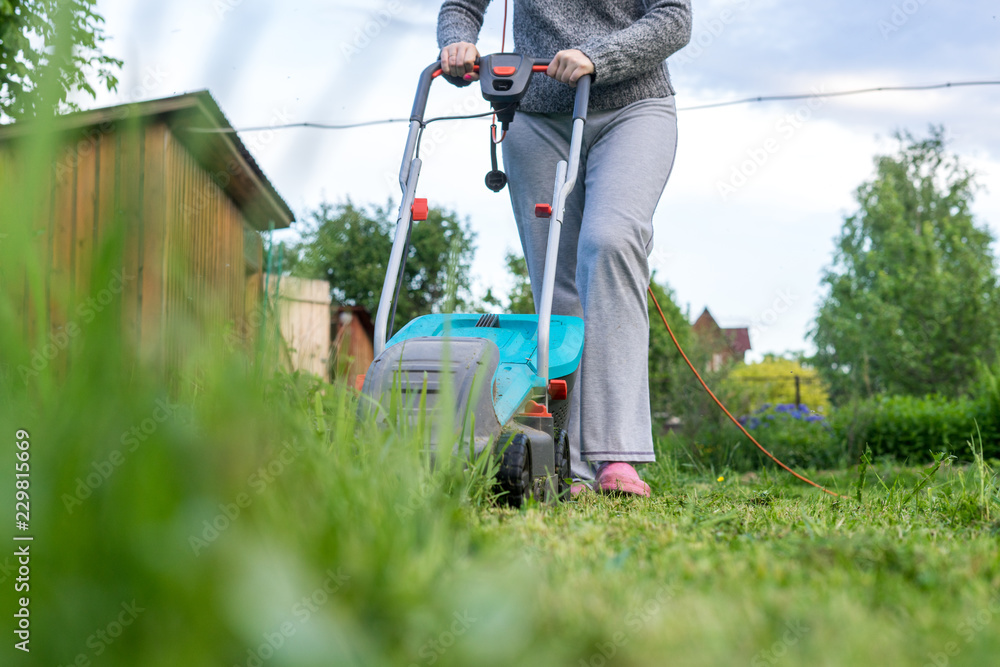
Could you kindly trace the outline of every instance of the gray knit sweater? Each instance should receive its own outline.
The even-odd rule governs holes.
[[[516,52],[535,58],[550,58],[561,49],[578,49],[587,55],[595,64],[595,79],[589,106],[596,110],[616,109],[642,99],[665,97],[673,94],[665,59],[688,43],[692,24],[690,0],[514,0],[513,36]],[[440,48],[459,41],[476,43],[489,0],[445,0],[439,14],[437,35]],[[520,108],[525,111],[547,113],[571,112],[573,104],[573,90],[566,85],[545,76],[535,76]]]

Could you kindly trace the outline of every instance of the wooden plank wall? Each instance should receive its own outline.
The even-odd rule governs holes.
[[[313,280],[283,276],[280,283],[279,305],[280,309],[280,331],[289,352],[289,362],[293,370],[303,370],[325,379],[329,377],[328,365],[331,346],[331,298],[329,284],[326,280]],[[272,276],[271,291],[278,282]]]
[[[115,295],[115,311],[120,309],[123,335],[149,362],[179,361],[190,341],[204,341],[205,334],[231,328],[243,341],[255,331],[247,322],[261,302],[260,246],[248,247],[244,237],[255,238],[237,206],[181,145],[163,122],[148,122],[144,125],[117,123],[73,135],[56,154],[43,207],[38,208],[34,226],[39,229],[36,244],[43,269],[45,296],[38,295],[37,303],[44,305],[52,332],[64,331],[70,321],[80,325],[86,298],[100,293],[107,285],[93,283],[99,256],[112,257],[123,279],[123,290]],[[0,185],[13,192],[26,157],[14,144],[0,144]],[[31,299],[21,271],[16,278],[5,280],[4,292],[21,294],[26,332],[42,320],[26,312]],[[255,266],[248,266],[248,258],[256,258]]]
[[[21,322],[22,326],[17,332],[23,339],[34,344],[38,329],[38,305],[47,303],[45,296],[50,278],[50,248],[48,231],[52,214],[52,175],[44,162],[26,166],[10,145],[0,145],[0,245],[0,291],[6,300],[2,307],[7,308],[14,322]],[[48,309],[45,305],[42,310],[47,318]]]
[[[253,286],[260,281],[259,258],[256,267],[247,268],[245,238],[249,227],[240,210],[221,188],[229,174],[210,174],[203,170],[183,145],[169,135],[166,143],[167,195],[166,208],[169,267],[166,291],[166,322],[174,330],[188,328],[195,322],[203,334],[214,335],[228,334],[246,342],[253,331],[247,320],[259,305],[260,291]]]

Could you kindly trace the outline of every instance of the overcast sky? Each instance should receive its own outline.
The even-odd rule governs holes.
[[[854,189],[872,175],[874,155],[893,150],[892,132],[902,129],[925,135],[929,124],[945,124],[954,149],[978,172],[982,189],[972,210],[1000,236],[1000,90],[999,86],[920,92],[890,92],[835,99],[764,103],[679,113],[680,141],[673,175],[654,218],[656,246],[651,261],[657,277],[675,290],[678,303],[696,317],[706,305],[723,326],[752,326],[753,359],[766,352],[812,349],[805,337],[822,295],[819,282],[844,216],[855,210]],[[102,94],[94,106],[209,89],[236,128],[304,121],[336,123],[408,116],[419,71],[436,57],[436,0],[284,0],[175,0],[166,4],[125,0],[97,0],[110,38],[106,51],[126,61],[118,94]],[[1000,3],[996,0],[695,0],[693,43],[669,60],[680,108],[759,95],[962,81],[1000,79]],[[403,124],[336,132],[301,129],[241,136],[268,176],[300,218],[322,201],[372,203],[400,196],[396,178],[407,127]],[[505,248],[520,248],[507,194],[486,191],[482,179],[489,167],[488,120],[440,124],[441,132],[425,137],[420,196],[468,217],[479,238],[474,271],[479,292],[508,286],[502,263]],[[475,87],[455,90],[442,82],[433,89],[428,115],[485,110]],[[481,52],[499,51],[504,2],[492,3],[480,41]]]

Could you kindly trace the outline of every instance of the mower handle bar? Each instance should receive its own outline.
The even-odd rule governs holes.
[[[538,315],[538,361],[537,374],[547,382],[549,370],[549,343],[552,303],[554,292],[555,270],[566,199],[575,186],[580,162],[583,134],[593,76],[588,73],[577,81],[572,122],[572,131],[567,159],[558,161],[549,220],[549,230],[540,303],[536,304]],[[403,194],[398,215],[394,240],[376,316],[374,338],[374,353],[377,358],[384,351],[387,340],[390,307],[400,276],[412,224],[412,210],[422,160],[414,155],[417,139],[424,122],[424,114],[430,87],[434,79],[441,74],[440,61],[435,61],[421,72],[410,120],[410,127],[399,178]],[[551,59],[534,59],[532,70],[539,71],[550,64]],[[543,399],[548,406],[548,392]]]
[[[420,76],[418,86],[410,118],[411,122],[423,123],[425,110],[429,94],[431,84],[436,77],[443,74],[440,67],[440,59],[424,68]],[[592,75],[586,75],[577,80],[573,117],[586,119]],[[544,71],[551,63],[551,59],[534,59],[532,69],[536,72]],[[473,70],[478,70],[478,57]]]

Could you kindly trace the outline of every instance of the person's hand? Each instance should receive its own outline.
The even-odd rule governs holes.
[[[479,79],[478,73],[473,72],[473,67],[479,55],[477,48],[474,44],[466,42],[457,42],[448,45],[441,50],[441,71],[446,75],[471,81]]]
[[[546,71],[547,75],[569,85],[574,86],[581,77],[588,74],[593,74],[595,70],[593,62],[582,51],[575,49],[568,49],[556,53]]]

